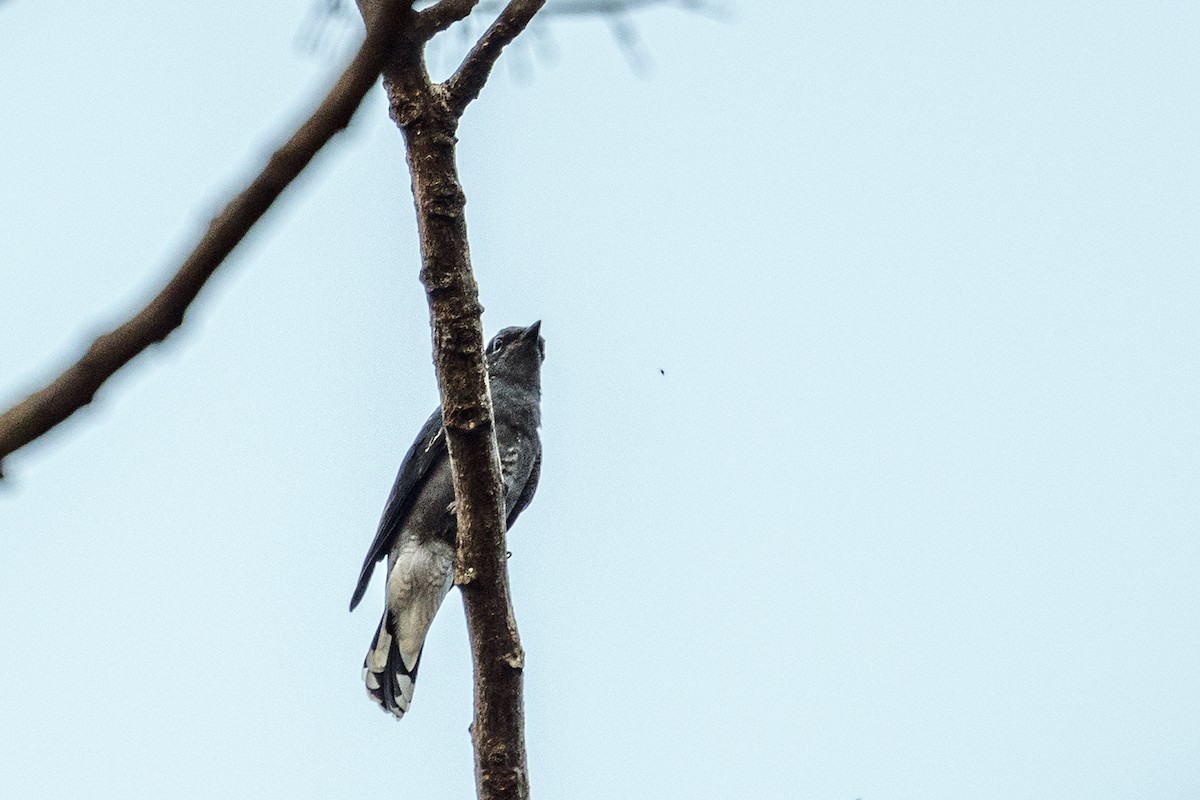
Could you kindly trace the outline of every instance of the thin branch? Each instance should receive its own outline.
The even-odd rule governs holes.
[[[625,15],[615,14],[608,19],[609,27],[617,44],[626,58],[628,64],[635,74],[646,76],[651,70],[651,59],[636,28]]]
[[[727,18],[731,12],[726,5],[714,0],[551,0],[540,16],[552,17],[620,15],[660,6],[672,6],[718,18]],[[502,0],[481,0],[478,6],[479,10],[486,13],[498,10],[503,4]]]
[[[450,110],[457,116],[461,115],[469,103],[478,97],[503,49],[522,32],[534,16],[545,4],[546,0],[511,0],[470,51],[456,72],[444,85]]]
[[[425,9],[418,14],[418,27],[422,38],[427,40],[437,33],[447,30],[454,24],[467,18],[478,4],[480,0],[442,0],[435,5]]]
[[[369,25],[362,47],[311,117],[276,151],[256,178],[215,217],[199,242],[168,283],[146,307],[118,328],[97,338],[79,360],[46,386],[0,416],[0,460],[40,437],[91,402],[101,386],[124,365],[153,344],[161,341],[182,324],[186,311],[211,276],[280,195],[331,138],[346,127],[391,54],[403,20],[412,11],[408,3],[390,2],[382,4]]]

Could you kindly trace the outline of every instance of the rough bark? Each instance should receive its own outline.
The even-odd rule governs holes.
[[[465,213],[465,196],[458,178],[455,153],[458,120],[464,108],[479,92],[501,51],[524,27],[543,2],[516,0],[504,10],[446,85],[430,84],[420,46],[398,57],[385,76],[392,117],[404,135],[419,229],[422,266],[420,275],[430,305],[434,355],[451,460],[456,499],[458,546],[455,578],[462,591],[473,657],[475,714],[471,729],[475,758],[477,793],[480,800],[525,800],[530,794],[524,735],[523,692],[524,659],[511,603],[507,571],[504,512],[500,466],[487,373],[478,289],[471,267]],[[455,3],[452,10],[457,13],[468,5]]]
[[[529,796],[523,713],[523,654],[512,609],[508,582],[501,474],[487,374],[477,286],[470,268],[464,212],[465,199],[456,177],[453,128],[441,122],[404,128],[419,224],[423,266],[421,274],[431,309],[435,355],[454,481],[458,527],[458,549],[455,580],[461,589],[467,618],[474,666],[475,715],[471,730],[475,753],[477,792],[481,800],[522,800]]]

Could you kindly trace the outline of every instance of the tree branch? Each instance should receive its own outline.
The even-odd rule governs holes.
[[[425,9],[418,14],[418,24],[422,37],[427,40],[438,33],[446,30],[456,23],[468,17],[478,4],[480,0],[442,0],[435,5]]]
[[[214,218],[203,237],[164,288],[139,313],[114,330],[97,338],[83,356],[42,390],[37,391],[0,416],[0,460],[48,432],[90,402],[104,382],[142,351],[162,340],[182,324],[186,310],[215,271],[286,188],[335,134],[344,129],[382,70],[393,49],[402,21],[412,10],[407,3],[391,2],[383,4],[369,22],[367,36],[354,59],[310,118],[275,152],[258,176]]]
[[[659,6],[675,6],[692,11],[709,14],[716,17],[725,17],[728,13],[728,8],[715,0],[575,0],[571,3],[566,0],[555,0],[547,5],[542,16],[586,16],[619,15]],[[479,11],[488,12],[496,10],[503,5],[503,0],[483,0],[478,4]]]
[[[523,678],[524,659],[511,602],[507,569],[503,486],[486,365],[478,288],[471,267],[465,215],[465,196],[458,178],[455,153],[457,127],[464,108],[481,90],[502,48],[522,31],[545,0],[512,0],[472,50],[454,77],[444,86],[432,86],[423,63],[424,40],[412,43],[413,51],[401,53],[384,75],[392,116],[404,135],[417,215],[422,265],[421,275],[430,308],[434,354],[456,498],[457,544],[455,581],[461,588],[472,650],[475,693],[471,731],[475,758],[477,794],[480,800],[528,800],[529,784],[524,735]],[[443,0],[461,12],[468,3]]]
[[[419,63],[386,80],[394,116],[404,135],[418,221],[422,263],[421,275],[431,312],[434,352],[455,490],[457,521],[456,583],[461,587],[472,649],[476,710],[471,728],[475,757],[477,794],[480,800],[527,800],[529,793],[525,748],[522,687],[524,660],[511,603],[507,575],[504,510],[500,465],[486,367],[478,288],[471,269],[464,210],[465,197],[458,180],[455,159],[457,116],[445,105],[443,93],[434,90]]]
[[[478,97],[503,49],[522,32],[534,16],[545,4],[546,0],[511,0],[485,32],[465,58],[455,73],[444,85],[449,106],[457,116],[461,115],[469,103]]]

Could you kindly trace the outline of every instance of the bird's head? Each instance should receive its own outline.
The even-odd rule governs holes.
[[[545,343],[539,334],[541,321],[540,320],[527,327],[514,326],[505,328],[498,332],[488,345],[486,352],[489,369],[493,374],[500,372],[510,379],[522,379],[536,385],[540,384],[540,365],[544,359]]]

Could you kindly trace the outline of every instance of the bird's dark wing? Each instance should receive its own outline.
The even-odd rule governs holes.
[[[509,513],[506,522],[506,528],[511,528],[518,516],[531,502],[537,487],[540,476],[540,472],[542,457],[542,447],[538,440],[535,459],[528,478],[517,501]]]
[[[440,406],[426,422],[403,460],[379,525],[377,533],[364,560],[358,582],[350,603],[350,611],[354,610],[364,595],[373,573],[375,564],[387,556],[393,546],[395,538],[425,478],[436,464],[448,456],[448,450]]]

